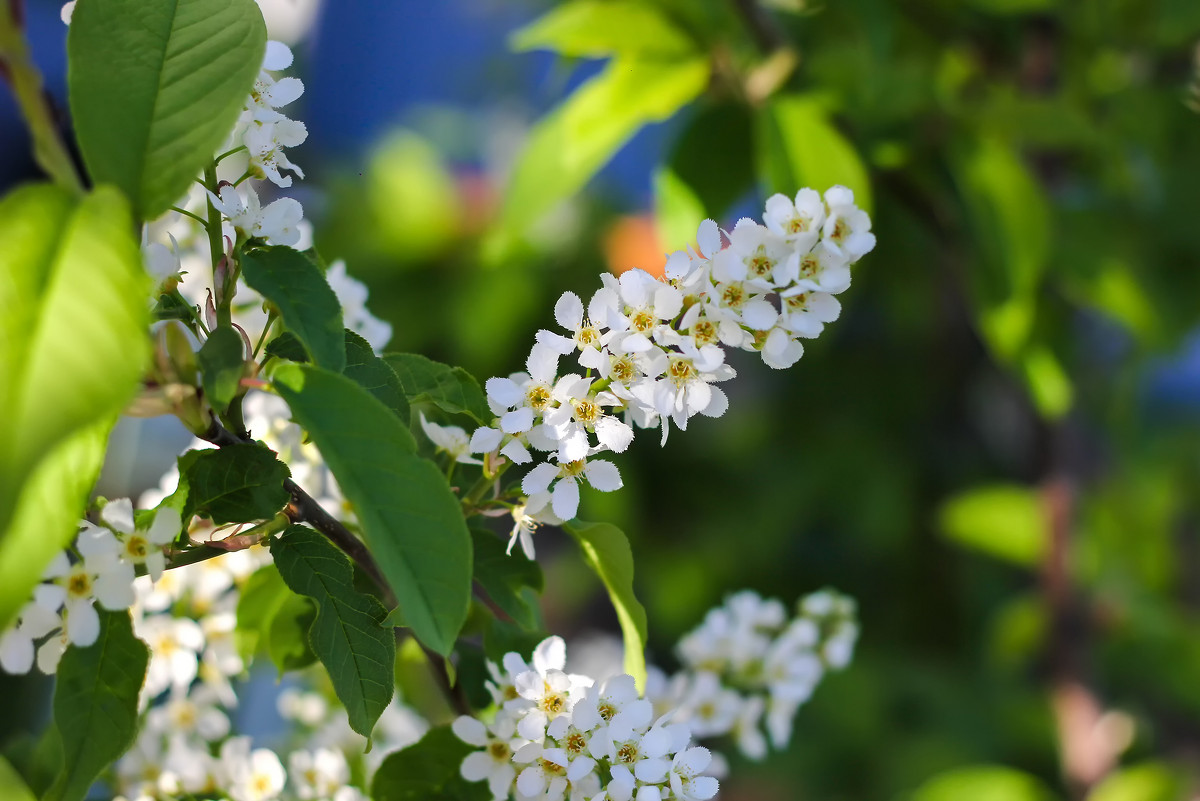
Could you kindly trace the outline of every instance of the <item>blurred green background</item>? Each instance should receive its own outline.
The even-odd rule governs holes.
[[[632,537],[656,661],[671,666],[670,645],[727,592],[747,586],[788,601],[827,584],[859,599],[864,634],[853,667],[828,679],[800,714],[792,747],[759,767],[735,762],[723,799],[1092,799],[1096,801],[1168,801],[1200,793],[1200,542],[1198,508],[1200,365],[1193,331],[1200,322],[1197,197],[1200,174],[1200,118],[1189,106],[1200,5],[1192,0],[921,0],[572,2],[528,6],[546,14],[510,39],[517,50],[551,50],[554,104],[500,162],[484,158],[510,131],[476,112],[429,106],[379,138],[361,164],[327,172],[316,245],[371,285],[371,308],[396,326],[391,349],[419,351],[486,377],[520,369],[536,328],[552,326],[551,305],[564,289],[590,295],[602,270],[661,266],[663,253],[688,241],[705,215],[730,228],[738,216],[758,216],[768,193],[847,183],[870,208],[879,245],[858,267],[842,316],[789,372],[773,372],[743,353],[725,419],[700,419],[661,450],[645,435],[619,460],[627,488],[611,495],[586,492],[580,517],[615,521]],[[566,634],[593,626],[616,628],[600,589],[562,536],[540,533],[549,627]],[[651,144],[634,140],[648,166],[641,194],[600,169],[642,125],[668,119]]]
[[[485,377],[517,371],[561,291],[591,295],[600,271],[659,267],[707,215],[730,229],[739,216],[758,216],[769,193],[846,183],[871,212],[879,246],[859,264],[841,316],[790,371],[777,372],[740,353],[724,419],[698,418],[662,450],[645,434],[618,460],[627,486],[617,494],[585,492],[580,517],[614,522],[629,534],[637,560],[637,591],[648,610],[654,662],[672,668],[671,645],[727,593],[747,586],[787,602],[826,585],[857,597],[864,632],[852,667],[827,679],[799,716],[791,749],[758,766],[735,760],[722,799],[809,799],[1181,801],[1200,797],[1200,423],[1200,121],[1194,52],[1200,39],[1200,2],[1192,0],[571,0],[560,3],[457,0],[443,4],[328,3],[298,55],[312,140],[296,156],[312,176],[299,192],[325,258],[340,258],[371,287],[370,309],[396,327],[390,350],[417,351]],[[539,532],[548,628],[565,635],[617,625],[601,588],[563,535]],[[513,52],[486,49],[507,38]]]

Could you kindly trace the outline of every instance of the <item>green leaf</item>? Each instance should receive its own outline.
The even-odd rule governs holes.
[[[754,191],[756,181],[754,157],[754,127],[752,115],[744,103],[726,101],[713,104],[699,103],[676,142],[670,157],[668,169],[703,202],[706,211],[693,222],[689,242],[694,238],[699,221],[705,217],[723,219],[733,205]],[[721,153],[719,168],[714,162],[714,153]]]
[[[303,345],[295,335],[288,331],[284,331],[269,341],[265,347],[265,355],[296,362],[301,363],[310,361],[308,354]]]
[[[313,664],[318,658],[311,645],[309,636],[317,614],[317,609],[312,600],[289,591],[270,620],[266,638],[266,653],[276,667],[279,678],[289,671],[301,669]]]
[[[652,61],[621,57],[612,60],[601,73],[587,82],[535,126],[514,169],[494,235],[500,249],[507,246],[506,238],[518,237],[562,201],[575,193],[644,125],[669,118],[706,88],[710,72],[709,60],[703,56],[666,61]]]
[[[659,241],[662,247],[670,252],[695,244],[698,226],[706,215],[704,204],[694,190],[669,168],[662,167],[655,171],[653,183],[655,206],[655,221]]]
[[[923,784],[911,797],[912,801],[962,801],[967,798],[973,801],[1055,801],[1055,797],[1033,776],[1007,767],[982,765],[958,768],[941,774]]]
[[[100,612],[101,626],[98,638],[92,646],[68,648],[58,667],[53,701],[54,723],[63,744],[63,770],[45,797],[50,801],[81,801],[98,775],[129,748],[137,731],[138,701],[150,655],[147,646],[134,636],[129,612]]]
[[[647,619],[645,610],[633,593],[634,562],[631,548],[624,533],[615,526],[605,523],[585,523],[576,521],[562,525],[563,529],[576,539],[583,551],[588,564],[599,576],[609,594],[621,627],[625,651],[624,671],[634,677],[639,687],[644,688],[646,672],[644,651],[647,637]]]
[[[1027,344],[1033,332],[1038,289],[1050,258],[1052,213],[1040,185],[1010,145],[997,139],[983,138],[973,140],[954,154],[955,166],[953,173],[958,181],[975,237],[978,263],[969,273],[971,294],[978,311],[980,329],[991,351],[1002,361],[1013,362]]]
[[[1045,503],[1034,489],[1018,485],[990,485],[969,490],[948,500],[940,510],[940,525],[943,535],[959,544],[1025,567],[1032,567],[1041,563],[1048,543],[1048,535]]]
[[[696,46],[689,36],[652,5],[641,0],[575,0],[558,6],[512,35],[510,42],[513,49],[520,51],[541,49],[552,50],[566,56],[601,57],[619,54],[655,58],[675,58],[695,53]]]
[[[217,525],[236,522],[249,522],[273,518],[287,503],[290,497],[282,483],[291,475],[289,470],[267,447],[251,444],[238,444],[215,449],[190,451],[179,458],[180,473],[188,488],[187,511],[209,517]]]
[[[346,365],[343,321],[341,305],[320,267],[304,254],[291,248],[279,246],[250,250],[243,255],[242,272],[245,282],[278,308],[284,325],[297,337],[317,365],[340,373]]]
[[[380,626],[388,611],[374,597],[358,592],[354,586],[353,568],[345,555],[319,533],[302,526],[291,526],[270,545],[279,573],[291,589],[314,600],[319,610],[309,635],[312,648],[326,668],[339,699],[348,711],[350,727],[367,738],[394,695],[395,640],[392,630]]]
[[[104,461],[105,450],[113,422],[108,418],[77,432],[58,444],[37,466],[21,490],[12,519],[0,538],[0,629],[6,628],[18,611],[31,597],[45,567],[76,535],[87,503]]]
[[[358,516],[367,544],[396,595],[405,620],[425,645],[443,655],[448,655],[467,615],[470,600],[472,549],[459,501],[434,463],[416,456],[413,436],[393,412],[350,379],[313,366],[282,363],[274,372],[274,385],[291,409],[295,420],[308,431]]]
[[[531,588],[540,592],[543,588],[543,574],[536,561],[528,559],[518,547],[511,554],[507,554],[505,544],[492,532],[485,529],[471,528],[474,547],[474,576],[494,603],[525,629],[541,628],[540,611],[522,592],[522,588]]]
[[[80,148],[94,182],[115,184],[131,200],[138,220],[152,220],[186,192],[190,183],[209,164],[230,133],[259,72],[265,51],[266,29],[254,0],[176,0],[148,3],[143,0],[87,0],[72,19],[68,34],[70,108]]]
[[[411,404],[428,402],[451,414],[464,413],[469,415],[482,425],[486,425],[493,417],[483,392],[475,378],[460,367],[450,367],[417,354],[389,353],[382,357],[397,375]]]
[[[316,617],[316,607],[311,599],[297,594],[290,589],[273,563],[262,567],[249,578],[239,598],[237,609],[237,643],[240,655],[248,663],[257,655],[265,655],[270,658],[281,676],[287,671],[302,668],[315,662],[317,658],[309,644],[309,632]]]
[[[822,194],[833,185],[843,185],[854,191],[856,204],[870,214],[872,207],[872,195],[867,171],[853,144],[837,129],[822,102],[815,97],[807,95],[781,95],[772,99],[761,109],[757,123],[760,169],[769,192],[780,192],[792,198],[800,188],[810,187]]]
[[[0,756],[0,797],[9,801],[37,801],[36,796],[14,768],[6,759]]]
[[[204,392],[213,408],[222,411],[228,408],[229,404],[238,393],[245,366],[246,353],[242,336],[230,327],[219,327],[214,329],[197,353],[197,362],[201,371]]]
[[[1147,762],[1118,770],[1111,774],[1095,787],[1087,797],[1086,801],[1184,801],[1188,796],[1186,783],[1180,773],[1163,763]]]
[[[486,801],[491,795],[485,782],[468,782],[460,775],[460,767],[464,758],[477,748],[458,739],[447,725],[429,730],[418,743],[388,755],[374,775],[371,787],[371,796],[374,801]]]
[[[1033,344],[1021,358],[1022,374],[1037,409],[1044,418],[1052,420],[1060,419],[1070,410],[1074,397],[1074,389],[1071,380],[1055,355],[1044,344]]]
[[[411,412],[404,386],[390,365],[380,357],[376,355],[368,342],[356,333],[347,329],[345,333],[345,343],[347,363],[344,374],[366,389],[386,406],[392,410],[405,426],[410,423]]]
[[[69,540],[82,510],[75,477],[66,476],[54,461],[39,469],[43,460],[66,460],[81,465],[83,430],[109,425],[136,391],[148,361],[148,279],[144,272],[127,203],[113,188],[102,188],[80,199],[48,184],[19,187],[0,202],[0,302],[0,415],[6,429],[0,444],[0,575],[20,578],[0,585],[0,626],[7,623],[15,609],[8,607],[7,593],[28,592],[53,554]],[[58,522],[61,505],[69,500],[70,527],[42,528],[39,544],[28,551],[10,551],[5,542],[14,535],[19,506],[26,526],[35,512],[26,499],[36,497],[47,502],[46,514]]]

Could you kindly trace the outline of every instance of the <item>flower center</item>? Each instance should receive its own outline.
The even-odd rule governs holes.
[[[794,234],[806,232],[809,228],[810,224],[810,219],[798,215],[791,217],[786,226],[787,233]]]
[[[820,263],[817,257],[810,252],[802,258],[800,264],[800,273],[803,278],[812,278],[817,272],[820,266]]]
[[[746,299],[745,291],[743,287],[740,283],[732,283],[725,286],[721,293],[721,302],[723,306],[730,308],[736,309],[742,306]]]
[[[836,221],[832,235],[831,233],[830,239],[841,246],[850,233],[849,227],[843,218],[840,218]]]
[[[587,739],[580,733],[574,732],[566,739],[566,750],[574,756],[584,753],[588,744]]]
[[[598,707],[598,711],[603,720],[609,723],[618,711],[616,709],[610,702],[603,702]]]
[[[543,772],[548,775],[557,776],[565,775],[566,769],[561,766],[542,757],[539,760],[539,764]]]
[[[536,411],[542,411],[549,405],[552,396],[550,388],[545,385],[535,385],[527,390],[526,397],[529,406]]]
[[[656,317],[652,312],[643,309],[635,313],[631,319],[631,326],[637,331],[641,333],[646,333],[653,329],[656,322]]]
[[[673,382],[678,385],[682,385],[693,378],[695,373],[695,369],[690,361],[684,358],[676,357],[671,360],[668,370],[668,374]]]
[[[134,534],[129,536],[125,543],[125,552],[130,559],[135,562],[143,562],[149,552],[149,543],[144,537],[138,534]]]
[[[587,347],[599,345],[600,339],[600,335],[594,326],[589,324],[581,328],[575,339],[578,346],[581,350]]]
[[[691,331],[694,341],[699,345],[712,344],[716,342],[718,338],[717,333],[717,327],[712,321],[705,319],[697,321],[692,327]]]
[[[77,568],[69,577],[67,581],[67,589],[69,596],[75,599],[80,599],[88,597],[92,594],[92,580],[90,575],[84,572],[82,568]]]
[[[565,477],[575,477],[580,476],[584,471],[586,461],[581,459],[565,463],[560,468],[560,476]]]
[[[786,303],[789,309],[793,311],[801,311],[806,309],[808,297],[808,293],[800,293],[786,298]]]
[[[765,251],[765,246],[759,245],[754,254],[745,260],[748,270],[757,277],[762,278],[771,272],[774,266],[771,260],[767,255]]]
[[[506,743],[498,741],[492,741],[488,747],[488,751],[491,757],[498,762],[507,763],[512,755],[512,751]]]
[[[638,749],[636,744],[632,742],[626,742],[617,750],[616,754],[618,763],[630,764],[636,761],[638,757]]]
[[[574,404],[575,415],[577,420],[582,423],[590,425],[596,421],[600,415],[601,409],[596,403],[589,399],[583,399]]]
[[[613,359],[611,373],[616,380],[623,382],[629,381],[635,378],[637,374],[637,369],[631,358],[627,356],[618,357]]]

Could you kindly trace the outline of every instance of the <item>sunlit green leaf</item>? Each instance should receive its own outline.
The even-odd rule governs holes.
[[[1053,353],[1044,346],[1033,346],[1022,357],[1022,371],[1032,399],[1042,416],[1051,419],[1059,419],[1070,410],[1074,395],[1073,386],[1063,367]]]
[[[486,782],[468,782],[460,775],[460,767],[464,758],[475,749],[458,738],[447,726],[430,729],[418,743],[388,755],[376,772],[371,784],[371,796],[374,801],[485,801],[491,796]]]
[[[70,107],[83,157],[94,182],[115,184],[131,199],[138,220],[154,219],[184,194],[192,180],[207,166],[228,137],[259,72],[265,50],[266,32],[262,16],[253,0],[173,0],[167,3],[138,0],[88,0],[77,9],[68,32]]]
[[[912,801],[962,801],[967,798],[973,801],[1055,801],[1055,797],[1033,776],[1007,767],[983,765],[960,768],[945,772],[924,783],[911,797]]]
[[[274,385],[291,409],[295,420],[309,433],[359,517],[365,540],[398,599],[405,620],[426,646],[447,656],[468,613],[472,570],[471,541],[458,500],[435,464],[416,455],[414,438],[392,411],[350,379],[311,365],[282,364],[273,375]]]
[[[68,647],[58,667],[53,706],[55,727],[63,745],[63,769],[46,797],[49,801],[81,801],[100,772],[125,752],[133,741],[138,725],[138,698],[145,676],[150,654],[147,646],[134,636],[129,612],[100,612],[101,628],[97,641],[89,647]]]
[[[619,57],[611,61],[602,73],[587,82],[535,126],[515,167],[497,227],[497,236],[517,237],[557,205],[580,189],[644,124],[669,118],[706,88],[710,70],[708,58],[687,58],[664,62]]]
[[[615,526],[605,523],[585,523],[577,521],[562,527],[577,540],[589,565],[599,576],[608,592],[620,623],[624,645],[624,671],[635,678],[639,687],[644,687],[646,671],[644,654],[647,635],[647,621],[645,609],[634,595],[633,586],[634,562],[632,552],[625,534]]]
[[[292,526],[270,544],[280,574],[291,589],[314,600],[318,609],[310,634],[312,648],[326,668],[339,699],[348,712],[350,727],[367,738],[394,695],[395,640],[392,630],[380,626],[388,612],[376,599],[355,590],[352,565],[344,554],[320,534],[304,526]]]
[[[180,473],[188,488],[187,511],[210,518],[217,525],[235,522],[249,522],[273,518],[286,504],[290,497],[282,482],[290,476],[290,470],[268,448],[251,444],[238,444],[211,450],[193,450],[179,458]]]
[[[80,475],[67,475],[66,462],[93,477],[94,438],[78,432],[106,427],[136,391],[148,360],[148,280],[144,273],[127,202],[113,189],[101,188],[79,200],[56,186],[28,185],[0,200],[0,331],[0,419],[4,419],[6,435],[0,438],[0,533],[0,626],[5,626],[53,554],[72,537],[86,491],[80,489]],[[15,550],[8,543],[14,536],[35,535],[28,528],[37,510],[30,505],[35,497],[46,505],[43,513],[58,525],[40,525],[36,545]],[[13,520],[20,506],[22,521]]]
[[[633,0],[573,0],[557,6],[541,17],[513,34],[511,44],[515,50],[548,49],[566,56],[601,57],[620,54],[656,58],[682,57],[695,52],[696,46],[687,35],[650,3]]]
[[[684,182],[675,172],[668,168],[660,168],[654,175],[655,219],[659,241],[664,250],[672,251],[696,244],[698,221],[705,219],[705,207],[693,189]]]
[[[242,262],[243,276],[247,284],[278,308],[284,325],[298,338],[316,364],[336,372],[342,371],[346,363],[343,322],[341,305],[320,267],[306,255],[291,248],[281,246],[255,249],[244,254]]]
[[[1095,787],[1086,797],[1086,801],[1185,801],[1189,796],[1186,784],[1179,772],[1164,763],[1148,762],[1121,769],[1111,774]]]
[[[1022,566],[1031,567],[1040,563],[1048,543],[1048,524],[1046,507],[1037,490],[1017,485],[993,485],[971,489],[952,498],[940,509],[940,526],[943,534],[957,543]]]
[[[10,801],[38,801],[34,793],[8,761],[0,756],[0,797]]]
[[[819,98],[803,95],[784,95],[773,98],[762,109],[757,120],[757,135],[760,170],[769,192],[779,192],[793,198],[799,189],[809,186],[822,194],[833,185],[843,185],[854,191],[856,204],[868,212],[872,210],[872,192],[866,168],[852,143],[837,129]]]
[[[382,357],[399,378],[410,403],[415,404],[428,402],[450,414],[467,413],[479,424],[487,424],[493,417],[487,404],[486,398],[476,379],[461,368],[441,364],[419,354],[401,353],[387,353]]]
[[[239,653],[247,663],[255,654],[269,651],[270,624],[289,596],[294,595],[283,580],[274,564],[268,564],[258,569],[248,578],[239,595],[236,613],[237,621],[237,643]]]

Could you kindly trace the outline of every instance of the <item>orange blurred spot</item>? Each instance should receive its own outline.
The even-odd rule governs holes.
[[[656,277],[664,276],[665,258],[663,249],[658,238],[653,216],[648,214],[628,215],[618,218],[605,233],[602,244],[609,270],[617,276],[633,268],[639,268]]]

